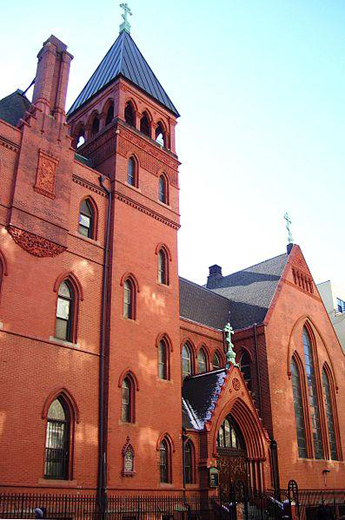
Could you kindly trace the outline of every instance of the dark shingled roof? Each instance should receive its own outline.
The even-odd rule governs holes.
[[[226,377],[226,369],[222,369],[185,378],[183,382],[183,387],[182,391],[183,399],[183,408],[184,424],[186,428],[193,428],[199,430],[203,429],[206,421],[210,420],[212,413],[217,401]]]
[[[269,308],[276,289],[287,261],[288,255],[283,254],[224,277],[214,283],[218,284],[216,288],[208,289],[180,277],[180,316],[216,329],[223,329],[228,320],[229,310],[231,324],[235,330],[251,326],[255,323],[262,323]]]
[[[180,316],[216,329],[223,329],[228,320],[228,317],[231,304],[229,300],[205,288],[185,279],[180,277],[179,280],[179,296]]]
[[[253,324],[263,322],[271,303],[276,289],[288,259],[288,254],[285,253],[240,271],[224,277],[216,281],[217,287],[211,290],[231,300],[231,322],[234,329],[243,328]]]
[[[68,112],[69,116],[96,94],[121,75],[133,83],[146,93],[151,96],[177,116],[180,116],[177,110],[136,45],[128,32],[122,31],[85,86],[71,107]]]
[[[16,127],[20,120],[31,105],[30,101],[23,95],[23,90],[18,89],[11,94],[0,100],[0,118]]]

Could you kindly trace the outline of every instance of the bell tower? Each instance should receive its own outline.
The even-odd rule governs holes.
[[[178,160],[175,147],[175,127],[179,113],[131,37],[127,4],[122,4],[125,10],[119,35],[70,109],[68,115],[74,147],[87,164],[108,178],[111,190],[108,303],[106,365],[106,381],[107,477],[108,487],[125,489],[182,489],[181,394],[181,369],[180,356],[177,251],[177,232],[179,228],[179,211]],[[124,446],[130,446],[134,460],[133,479],[124,478]],[[168,450],[166,474],[162,469],[162,449]]]

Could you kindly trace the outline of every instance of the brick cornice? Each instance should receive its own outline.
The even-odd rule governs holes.
[[[180,228],[179,224],[169,219],[145,206],[137,202],[123,194],[115,190],[115,198],[136,209],[172,228],[176,230]]]
[[[73,182],[82,186],[104,197],[106,197],[106,192],[99,186],[75,174],[73,174],[72,178]]]
[[[2,136],[0,136],[0,145],[13,151],[17,153],[19,153],[18,152],[20,148],[18,144],[14,143],[6,138]]]

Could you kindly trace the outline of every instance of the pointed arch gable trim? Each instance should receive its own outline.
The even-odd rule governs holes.
[[[82,301],[84,300],[84,296],[82,286],[78,279],[73,272],[69,271],[65,271],[60,274],[56,280],[54,284],[53,290],[56,294],[62,282],[69,279],[77,291],[80,300]]]
[[[80,414],[78,406],[75,400],[70,392],[64,387],[59,388],[54,390],[49,394],[44,403],[42,411],[42,419],[47,419],[48,410],[52,402],[60,396],[61,396],[67,401],[71,408],[75,419],[76,423],[80,423]]]
[[[159,437],[156,444],[156,451],[159,451],[161,442],[164,440],[166,440],[169,444],[170,447],[172,451],[173,452],[177,451],[176,450],[174,442],[172,438],[168,432],[163,432]]]
[[[289,337],[287,353],[287,375],[290,376],[290,364],[292,356],[292,350],[293,348],[292,343],[292,339],[296,329],[300,326],[301,322],[304,322],[304,325],[307,326],[307,330],[310,336],[312,342],[314,347],[316,343],[316,338],[315,331],[316,331],[326,351],[328,357],[328,361],[332,371],[332,374],[334,374],[334,380],[336,387],[337,392],[338,390],[338,385],[332,361],[327,345],[322,336],[321,332],[309,315],[305,314],[298,319],[293,326],[290,333]]]
[[[226,417],[230,414],[236,422],[241,432],[244,439],[248,458],[254,460],[266,460],[264,441],[267,437],[260,420],[258,416],[253,413],[245,402],[238,396],[230,405],[226,403],[215,424],[213,438],[213,453],[217,452],[216,440],[219,429]]]
[[[138,283],[137,279],[134,274],[130,272],[126,272],[121,278],[120,282],[120,286],[123,286],[126,280],[129,279],[133,282],[134,285],[137,292],[139,293],[140,291],[139,283]]]
[[[3,269],[3,274],[4,276],[8,276],[8,268],[7,261],[5,256],[1,250],[0,248],[0,262],[2,263]]]
[[[133,383],[134,387],[136,391],[139,391],[139,384],[138,380],[136,376],[131,370],[130,368],[125,368],[121,373],[119,377],[118,383],[118,387],[121,388],[122,386],[123,380],[127,377],[129,377]]]
[[[157,336],[155,345],[157,349],[159,346],[160,341],[166,341],[167,344],[170,351],[173,352],[173,344],[170,337],[167,333],[161,333]]]
[[[162,243],[157,244],[155,251],[156,256],[162,248],[165,251],[168,256],[170,262],[171,260],[172,262],[172,256],[169,248],[165,244],[161,242]]]

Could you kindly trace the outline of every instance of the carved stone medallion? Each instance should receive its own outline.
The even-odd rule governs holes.
[[[238,391],[240,389],[241,385],[240,381],[238,380],[240,379],[234,378],[232,382],[232,387],[233,385],[234,390]]]

